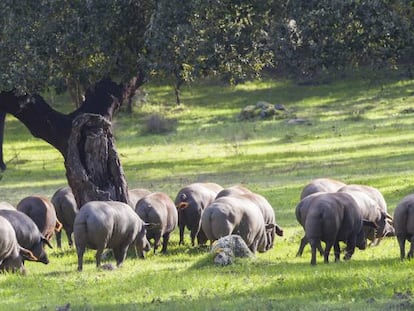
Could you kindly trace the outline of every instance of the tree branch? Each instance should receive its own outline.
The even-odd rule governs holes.
[[[66,115],[59,112],[50,107],[39,94],[18,96],[12,91],[0,92],[0,112],[8,113],[13,115],[23,123],[29,130],[33,136],[44,140],[60,151],[64,158],[66,158],[68,145],[68,140],[71,132],[72,122],[76,117],[84,113],[93,113],[101,115],[111,121],[113,116],[119,108],[125,95],[126,91],[122,86],[106,78],[96,83],[94,87],[88,89],[85,95],[85,100],[81,107],[71,113]],[[1,118],[0,120],[0,129],[1,127]]]

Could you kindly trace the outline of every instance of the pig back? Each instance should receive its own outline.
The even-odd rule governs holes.
[[[342,187],[346,185],[346,184],[340,181],[334,179],[328,178],[317,178],[313,180],[303,188],[300,197],[300,199],[302,199],[309,195],[313,193],[320,192],[335,192]]]
[[[42,234],[49,240],[53,236],[57,221],[56,213],[53,205],[47,198],[39,196],[28,196],[20,201],[17,205],[16,209],[24,213],[30,217],[35,223],[39,229]]]
[[[141,188],[135,188],[128,191],[129,195],[130,206],[135,210],[137,202],[142,198],[147,195],[151,193],[151,191],[147,189]]]
[[[330,241],[336,239],[344,218],[344,208],[342,204],[339,204],[337,197],[337,193],[324,193],[316,196],[311,202],[307,214],[305,222],[305,228],[306,236],[309,241],[317,239],[324,241]]]
[[[162,192],[156,192],[145,196],[139,200],[136,206],[136,212],[143,221],[147,223],[156,224],[160,225],[160,229],[148,229],[151,230],[161,230],[161,235],[172,232],[176,228],[178,221],[178,213],[174,203],[168,195]]]
[[[93,249],[105,248],[107,247],[112,248],[117,246],[125,241],[126,237],[132,237],[134,241],[139,229],[140,219],[129,205],[121,202],[111,201],[92,201],[83,205],[76,217],[74,225],[75,238],[76,244],[81,244]]]
[[[77,206],[76,201],[73,194],[71,189],[68,185],[57,190],[54,194],[51,199],[51,203],[52,203],[55,209],[57,219],[61,222],[64,228],[73,228],[74,219],[79,210]]]
[[[208,206],[205,210],[202,217],[202,227],[208,238],[213,241],[230,234],[239,234],[254,253],[257,249],[260,251],[265,251],[267,241],[264,220],[261,212],[258,206],[251,201],[241,196],[227,196],[216,199],[210,206]]]
[[[395,232],[396,236],[400,236],[405,237],[414,235],[414,194],[410,194],[403,198],[398,204],[394,211],[393,219],[394,221]]]

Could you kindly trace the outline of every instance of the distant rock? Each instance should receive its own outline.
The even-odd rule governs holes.
[[[239,116],[240,119],[243,120],[248,120],[253,119],[257,117],[256,112],[256,107],[253,105],[249,105],[245,107],[244,107],[241,112]]]
[[[242,109],[239,115],[239,119],[242,120],[266,119],[272,119],[270,118],[278,119],[282,119],[287,118],[287,110],[282,104],[278,104],[274,105],[268,102],[264,101],[259,101],[254,105],[248,105]]]
[[[274,108],[274,106],[272,104],[265,101],[258,101],[255,106],[256,106],[257,109],[267,109],[271,107]]]
[[[284,105],[280,104],[278,104],[274,105],[274,106],[276,110],[286,111],[286,107],[285,109]]]

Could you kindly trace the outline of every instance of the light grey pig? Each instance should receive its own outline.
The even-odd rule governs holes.
[[[75,219],[74,226],[74,235],[78,258],[78,271],[82,271],[83,267],[83,257],[86,247],[97,250],[96,255],[96,266],[100,268],[101,256],[105,248],[112,248],[118,267],[122,264],[126,257],[127,251],[130,245],[134,243],[139,253],[140,257],[144,258],[144,251],[148,251],[150,247],[149,243],[146,237],[146,230],[143,222],[130,206],[124,203],[115,201],[92,201],[83,205]]]

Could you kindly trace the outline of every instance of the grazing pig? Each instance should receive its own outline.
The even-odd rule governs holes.
[[[152,192],[148,190],[143,188],[134,188],[136,189],[132,189],[128,190],[130,205],[131,206],[133,210],[135,210],[137,202],[142,198],[147,195],[151,193]]]
[[[311,203],[315,197],[326,192],[317,192],[312,194],[308,195],[302,199],[296,207],[295,212],[296,218],[300,225],[305,229],[306,218],[308,213],[309,208],[311,204]],[[301,240],[300,245],[298,251],[296,255],[298,257],[302,256],[304,248],[308,242],[308,241],[305,234]],[[323,254],[323,250],[321,246],[322,245],[317,245],[318,250],[320,253],[322,257]]]
[[[23,256],[27,259],[34,260],[38,259],[29,251],[23,248],[19,245],[17,239],[16,234],[14,229],[8,220],[0,215],[0,270],[5,271],[3,270],[15,272],[17,270],[25,274],[25,270],[23,262]]]
[[[208,239],[212,242],[222,237],[232,234],[240,235],[254,254],[256,251],[265,252],[268,244],[266,230],[273,225],[266,226],[262,214],[258,206],[250,200],[242,196],[225,196],[217,199],[207,207],[205,209],[202,215],[201,224],[202,222],[202,228]]]
[[[201,216],[204,209],[206,207],[212,202],[213,202],[218,192],[223,189],[220,185],[213,183],[193,183],[181,189],[178,193],[175,199],[175,205],[178,211],[178,223],[180,235],[179,245],[184,244],[184,231],[186,226],[190,230],[191,242],[193,247],[195,244],[195,238],[197,237],[198,246],[199,245],[205,244],[207,240],[204,233],[201,229]]]
[[[364,188],[353,185],[348,185],[339,189],[338,192],[345,192],[351,195],[357,203],[362,215],[363,219],[370,221],[376,224],[376,229],[372,228],[371,226],[365,227],[365,233],[366,237],[372,241],[372,245],[377,245],[382,237],[386,235],[387,216],[382,207],[378,203],[378,202],[371,197],[368,192],[364,191]]]
[[[130,206],[124,203],[115,201],[92,201],[83,205],[80,210],[75,219],[74,226],[74,234],[78,260],[78,271],[83,271],[83,257],[86,247],[97,250],[96,255],[96,266],[100,268],[101,256],[105,248],[112,248],[118,267],[122,264],[125,259],[129,246],[134,242],[140,257],[144,258],[144,251],[148,251],[150,248],[149,242],[146,238],[146,230],[143,222]]]
[[[365,236],[363,228],[363,221],[360,210],[352,196],[344,192],[338,192],[334,193],[324,193],[315,197],[310,204],[306,219],[305,226],[306,237],[311,246],[312,252],[311,264],[316,265],[316,249],[323,240],[326,245],[324,253],[324,262],[328,264],[329,252],[334,245],[335,261],[339,260],[340,253],[339,242],[342,241],[346,243],[346,253],[344,259],[349,260],[352,256],[356,247],[364,250],[366,246]]]
[[[28,196],[20,201],[17,205],[16,209],[24,213],[30,217],[35,223],[38,227],[40,231],[45,238],[50,241],[55,231],[61,231],[62,225],[57,219],[55,210],[53,205],[47,198],[40,196]]]
[[[274,244],[275,235],[283,236],[283,231],[281,227],[276,224],[276,220],[275,213],[273,208],[266,198],[259,194],[253,192],[246,188],[242,186],[232,186],[224,189],[217,194],[216,199],[221,197],[228,196],[242,196],[256,204],[259,208],[263,216],[265,224],[271,229],[267,230],[267,240],[266,251],[272,248]]]
[[[410,242],[410,248],[406,258],[410,259],[413,258],[414,252],[414,194],[410,194],[403,198],[399,203],[395,209],[393,217],[394,221],[395,233],[399,245],[400,251],[400,257],[402,261],[405,257],[405,242],[406,240]]]
[[[161,236],[163,239],[161,253],[166,253],[170,234],[177,226],[178,220],[178,213],[175,207],[175,204],[167,194],[160,192],[155,192],[145,196],[137,202],[135,211],[142,220],[147,223],[154,226],[151,228],[147,228],[147,239],[149,240],[154,239],[154,253],[159,248]]]
[[[342,187],[346,185],[346,184],[340,181],[334,179],[328,178],[318,178],[313,180],[303,188],[302,193],[301,191],[300,199],[302,199],[307,196],[313,193],[320,192],[335,192],[341,188]]]
[[[26,249],[31,251],[36,259],[33,261],[41,262],[48,265],[49,261],[47,255],[44,249],[44,245],[48,245],[51,249],[52,247],[48,240],[42,235],[37,226],[31,218],[25,214],[19,211],[15,210],[0,210],[0,215],[7,219],[15,230],[17,240],[20,246]]]
[[[387,205],[385,200],[381,192],[377,189],[373,187],[365,185],[353,184],[347,185],[348,190],[360,191],[364,192],[372,198],[373,200],[377,202],[382,212],[387,212]]]
[[[72,235],[73,231],[74,220],[79,210],[74,196],[70,187],[66,186],[57,190],[52,197],[51,200],[55,210],[57,218],[63,226],[63,230],[65,230],[67,237],[69,246],[72,247],[73,243]],[[61,249],[61,230],[55,231],[56,237],[57,247]]]
[[[393,225],[393,219],[391,215],[387,211],[387,204],[381,192],[377,189],[373,187],[365,185],[351,184],[352,185],[347,185],[347,189],[352,190],[365,192],[369,196],[375,201],[376,201],[379,207],[381,212],[385,215],[386,219],[385,225],[384,229],[377,230],[377,235],[374,230],[367,231],[367,237],[371,240],[373,245],[377,245],[381,240],[385,236],[395,236],[395,231]]]
[[[240,196],[251,201],[258,206],[262,214],[264,221],[266,229],[267,239],[266,250],[273,248],[274,244],[275,235],[283,236],[283,229],[276,223],[276,219],[274,210],[272,206],[265,197],[259,194],[251,192],[253,193],[246,193]]]

